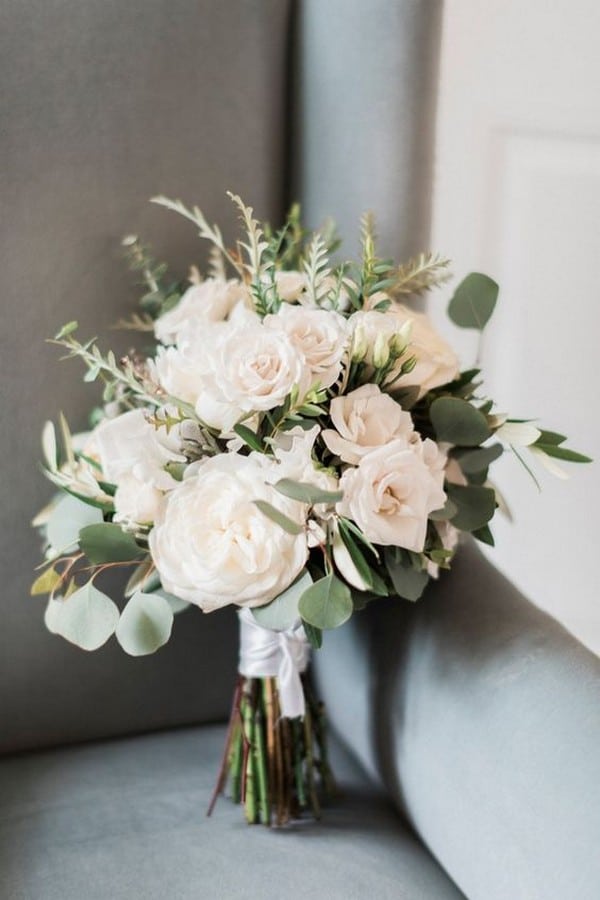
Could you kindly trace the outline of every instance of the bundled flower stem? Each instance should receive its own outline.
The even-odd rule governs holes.
[[[316,701],[307,679],[303,678],[306,707],[305,716],[289,719],[281,715],[276,677],[248,678],[239,676],[235,690],[228,731],[220,770],[207,814],[211,815],[219,795],[224,793],[228,784],[232,801],[243,806],[247,823],[282,827],[309,813],[316,819],[320,819],[322,802],[335,794],[335,782],[328,760],[324,705]]]

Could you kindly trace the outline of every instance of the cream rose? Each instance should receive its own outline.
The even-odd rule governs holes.
[[[225,433],[230,430],[242,413],[268,410],[281,405],[294,386],[298,385],[301,397],[310,387],[311,374],[302,354],[287,335],[266,327],[262,324],[234,325],[228,323],[215,337],[213,345],[207,349],[207,366],[209,373],[203,378],[201,391],[196,404],[196,412],[203,421]]]
[[[399,438],[408,442],[416,436],[411,415],[390,397],[382,392],[376,384],[366,384],[346,395],[334,398],[330,405],[330,413],[335,429],[324,430],[322,436],[329,450],[347,463],[358,464],[361,458],[374,449]]]
[[[330,387],[337,379],[341,372],[343,359],[348,345],[348,333],[347,320],[337,312],[318,309],[310,309],[299,306],[283,306],[278,314],[267,316],[265,320],[266,327],[284,332],[303,356],[312,375],[312,382],[319,382],[323,388]]]
[[[291,584],[303,568],[308,554],[306,534],[290,535],[260,511],[254,501],[263,499],[303,526],[306,507],[281,495],[265,480],[265,460],[231,453],[220,455],[199,463],[168,497],[149,539],[151,553],[165,589],[209,612],[227,605],[256,606],[268,603]]]
[[[171,462],[183,463],[187,459],[181,451],[186,438],[184,422],[168,431],[165,427],[156,428],[148,421],[141,410],[133,410],[111,419],[104,419],[93,432],[93,439],[104,479],[117,485],[114,501],[117,521],[129,524],[146,524],[153,521],[159,510],[164,492],[172,490],[178,483],[165,468]],[[192,430],[196,427],[191,423],[187,423]]]
[[[347,469],[340,480],[340,487],[344,492],[344,497],[337,507],[340,513],[353,519],[368,539],[377,544],[397,546],[416,552],[423,551],[426,536],[428,515],[445,504],[446,496],[443,489],[443,457],[431,440],[409,444],[404,440],[398,439],[370,452],[362,458],[358,467]]]
[[[291,270],[278,270],[275,274],[275,281],[278,295],[283,302],[291,303],[298,302],[306,287],[306,277],[302,272]]]
[[[239,301],[247,302],[248,298],[247,288],[239,281],[234,279],[227,281],[221,279],[209,278],[200,283],[192,285],[182,296],[177,305],[157,319],[154,326],[156,338],[165,344],[179,343],[183,334],[198,322],[217,322],[225,320]]]

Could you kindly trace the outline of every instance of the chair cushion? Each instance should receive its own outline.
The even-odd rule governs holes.
[[[239,809],[223,798],[210,819],[205,816],[225,736],[221,725],[162,733],[5,758],[0,764],[0,896],[12,900],[107,900],[214,898],[218,900],[289,898],[361,898],[431,900],[463,897],[386,801],[366,779],[338,745],[332,750],[341,789],[341,797],[326,809],[323,821],[268,832],[261,826],[247,827]]]

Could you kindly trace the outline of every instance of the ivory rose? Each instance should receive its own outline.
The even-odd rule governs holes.
[[[396,439],[362,457],[358,467],[347,469],[340,480],[340,487],[345,495],[337,507],[340,514],[352,518],[362,530],[367,538],[376,544],[397,546],[416,552],[423,551],[426,536],[428,515],[445,504],[446,496],[443,489],[443,456],[430,439],[409,444],[404,439]]]
[[[233,279],[227,281],[216,278],[210,278],[189,287],[175,306],[157,319],[154,326],[156,338],[164,344],[172,344],[180,342],[183,333],[198,322],[216,322],[225,320],[237,303],[248,299],[247,289],[240,281]]]
[[[265,460],[228,453],[208,459],[190,467],[189,474],[168,496],[149,539],[151,553],[165,589],[209,612],[227,605],[258,606],[268,603],[291,584],[303,568],[308,555],[306,533],[291,535],[261,512],[254,501],[265,500],[297,523],[304,526],[305,506],[283,496],[265,481]]]
[[[186,458],[181,451],[184,438],[182,424],[168,431],[163,427],[156,429],[146,418],[142,410],[136,409],[102,421],[95,430],[93,437],[104,479],[117,485],[114,499],[115,507],[115,520],[130,524],[134,523],[145,524],[153,521],[158,514],[164,493],[174,488],[178,483],[165,468],[169,462],[184,463]]]
[[[345,318],[337,312],[298,306],[283,306],[278,314],[266,316],[265,323],[267,327],[284,332],[303,356],[312,375],[313,383],[319,382],[322,387],[326,388],[334,384],[340,374],[348,342],[348,330]]]
[[[334,398],[330,405],[330,415],[335,429],[324,429],[322,436],[329,450],[347,463],[358,464],[361,458],[371,450],[398,438],[409,441],[416,436],[411,415],[402,409],[400,404],[384,393],[374,384],[366,384],[346,395]]]
[[[205,422],[227,434],[243,413],[269,410],[281,405],[294,386],[298,385],[301,396],[310,386],[311,374],[302,354],[287,335],[260,324],[235,325],[228,323],[214,335],[212,345],[206,348],[207,373],[202,380],[202,388],[196,403],[196,413]]]

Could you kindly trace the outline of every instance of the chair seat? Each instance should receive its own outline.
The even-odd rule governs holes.
[[[339,798],[326,809],[321,823],[307,822],[280,830],[245,825],[240,810],[224,797],[209,820],[205,815],[223,746],[224,729],[220,726],[185,729],[11,757],[0,762],[0,897],[4,900],[137,900],[205,900],[263,900],[293,898],[446,900],[463,897],[447,876],[339,745],[333,746],[332,755],[341,789]]]

